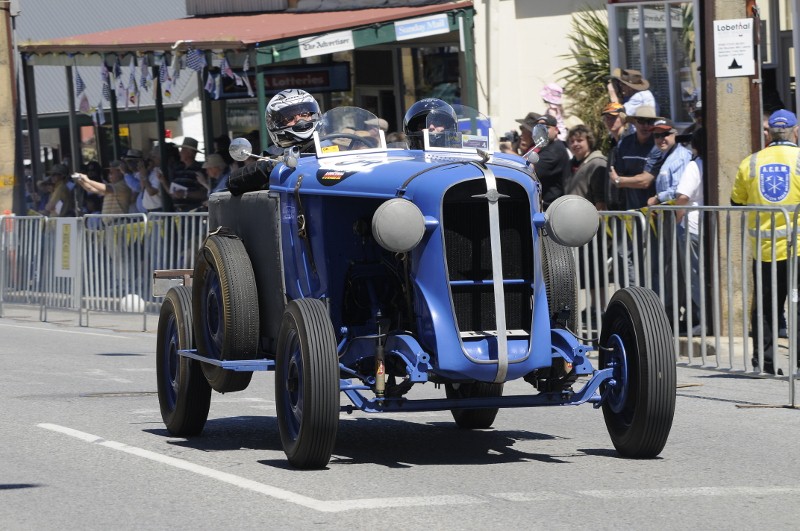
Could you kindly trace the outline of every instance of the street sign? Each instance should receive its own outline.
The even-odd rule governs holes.
[[[755,74],[754,46],[753,37],[753,19],[732,19],[730,20],[718,20],[713,22],[714,32],[715,76],[718,78],[727,77],[751,76]]]

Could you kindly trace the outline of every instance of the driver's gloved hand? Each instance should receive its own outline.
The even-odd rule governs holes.
[[[276,164],[275,162],[267,160],[261,160],[253,164],[238,169],[230,174],[228,184],[228,189],[233,196],[239,196],[246,192],[268,188],[269,176]]]

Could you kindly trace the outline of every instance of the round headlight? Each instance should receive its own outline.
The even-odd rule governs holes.
[[[547,219],[545,227],[549,236],[558,244],[571,247],[580,247],[591,241],[597,231],[599,223],[599,215],[595,207],[583,197],[575,195],[564,195],[553,201],[546,211]]]
[[[375,212],[372,219],[372,233],[376,241],[385,249],[397,253],[408,252],[419,244],[425,232],[424,217],[418,207],[408,200],[397,198],[393,198],[381,204]]]

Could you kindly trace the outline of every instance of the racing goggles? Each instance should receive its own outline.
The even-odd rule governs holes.
[[[286,127],[294,124],[300,121],[307,120],[311,120],[316,117],[317,111],[313,104],[309,102],[303,102],[283,108],[272,114],[272,117],[278,127]]]

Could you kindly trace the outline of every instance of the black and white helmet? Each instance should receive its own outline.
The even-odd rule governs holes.
[[[305,91],[298,89],[287,89],[276,94],[269,102],[266,109],[266,121],[268,132],[274,144],[285,148],[304,143],[310,140],[321,114],[319,106],[315,98]]]

